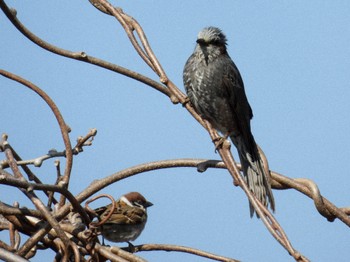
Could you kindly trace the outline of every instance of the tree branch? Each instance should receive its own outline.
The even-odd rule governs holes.
[[[27,87],[33,91],[41,97],[47,104],[53,113],[58,123],[61,133],[65,147],[66,159],[66,166],[63,178],[66,187],[68,188],[69,182],[73,161],[73,156],[72,149],[69,136],[70,129],[64,120],[58,108],[54,102],[45,92],[35,85],[28,81],[16,75],[11,73],[4,70],[0,70],[0,74],[8,78],[18,82]],[[60,204],[63,205],[63,199],[61,199]],[[1,0],[0,3],[1,6]]]
[[[199,256],[218,261],[231,262],[239,262],[239,260],[237,260],[221,256],[220,256],[207,252],[201,250],[188,247],[181,246],[175,245],[155,244],[144,244],[142,245],[135,246],[135,248],[136,252],[145,251],[169,251],[182,252]]]
[[[62,49],[51,44],[38,37],[26,28],[17,18],[15,12],[11,11],[8,7],[3,0],[0,0],[0,7],[8,18],[17,29],[26,37],[31,41],[37,45],[50,52],[73,59],[85,62],[116,72],[141,82],[159,91],[170,98],[170,94],[169,90],[162,85],[155,81],[143,75],[133,71],[109,62],[90,56],[85,52],[74,52]]]

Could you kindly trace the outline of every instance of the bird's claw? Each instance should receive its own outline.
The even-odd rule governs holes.
[[[128,251],[131,253],[135,253],[136,251],[136,249],[134,245],[129,241],[127,241],[128,245]]]
[[[215,146],[215,153],[217,153],[218,149],[222,148],[223,145],[226,139],[225,137],[221,137],[219,136],[215,138],[214,137],[213,142]]]
[[[182,102],[182,106],[185,107],[188,102],[189,104],[190,100],[188,96],[187,97],[186,96]]]
[[[226,135],[223,137],[218,136],[213,139],[213,143],[215,144],[215,153],[217,153],[218,149],[224,148],[228,148],[228,149],[230,148],[230,144],[228,140],[227,141],[228,135]]]

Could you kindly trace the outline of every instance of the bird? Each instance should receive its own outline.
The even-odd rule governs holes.
[[[263,163],[256,143],[251,130],[250,122],[253,117],[253,112],[246,96],[243,81],[240,72],[230,57],[227,51],[227,40],[225,35],[222,30],[216,27],[210,26],[201,30],[198,34],[194,51],[188,59],[184,67],[183,74],[183,82],[189,100],[196,111],[226,138],[230,137],[238,152],[245,180],[249,188],[265,207],[269,206],[274,212],[275,208],[275,203],[269,179],[269,176],[263,167]],[[250,202],[250,216],[253,217],[255,210]]]
[[[147,221],[147,208],[153,205],[152,203],[146,200],[144,196],[137,192],[130,192],[125,194],[115,201],[115,208],[112,215],[108,219],[104,224],[100,226],[100,231],[102,236],[106,239],[112,242],[127,242],[131,245],[130,241],[134,241],[141,234],[144,229],[145,225]],[[104,220],[108,215],[111,212],[112,204],[108,204],[110,205],[100,207],[94,210],[98,217],[100,221]]]

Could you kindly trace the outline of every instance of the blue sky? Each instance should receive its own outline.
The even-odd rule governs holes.
[[[350,201],[349,157],[350,109],[350,1],[279,1],[272,4],[265,1],[139,1],[116,1],[117,5],[141,24],[155,53],[170,79],[182,89],[182,69],[188,57],[193,51],[198,30],[210,25],[220,27],[228,38],[228,51],[242,74],[248,98],[254,113],[252,128],[256,140],[266,153],[271,169],[293,178],[302,177],[311,179],[317,183],[323,195],[338,206],[348,206]],[[21,35],[7,19],[4,14],[0,12],[1,34],[0,67],[33,82],[47,92],[56,103],[72,131],[70,135],[73,145],[76,138],[87,133],[90,128],[97,128],[98,133],[93,145],[75,158],[71,182],[71,192],[78,194],[95,179],[99,179],[131,166],[146,162],[166,159],[191,158],[219,159],[207,132],[179,105],[174,105],[162,94],[140,83],[107,70],[52,54],[38,47]],[[178,168],[147,173],[116,183],[100,192],[118,196],[130,191],[139,191],[155,205],[149,209],[149,220],[144,232],[134,243],[162,243],[183,245],[246,261],[292,261],[292,257],[272,238],[259,219],[250,219],[247,199],[242,190],[233,186],[229,174],[224,170],[211,170],[198,174],[194,168]],[[35,34],[54,45],[73,51],[81,51],[142,73],[156,80],[156,76],[137,56],[121,27],[116,20],[97,11],[86,1],[39,1],[6,1],[9,5],[17,9],[17,17]],[[347,226],[338,221],[331,223],[317,213],[311,200],[293,190],[274,191],[277,209],[275,215],[295,248],[313,261],[347,261],[350,235]],[[2,115],[0,132],[8,134],[10,143],[25,160],[45,154],[51,147],[62,151],[63,145],[59,130],[52,114],[42,100],[31,91],[0,76]],[[139,255],[150,261],[207,261],[193,256],[161,252],[144,252]],[[42,180],[49,183],[55,180],[54,160],[49,160],[40,168],[32,168]],[[11,204],[15,199],[23,205],[31,205],[21,193],[1,186],[1,200]],[[33,262],[52,257],[50,253],[42,252]]]

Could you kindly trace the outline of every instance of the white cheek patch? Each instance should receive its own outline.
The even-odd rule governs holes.
[[[120,200],[128,205],[128,206],[133,207],[134,206],[127,198],[123,196],[123,198],[122,196]]]

